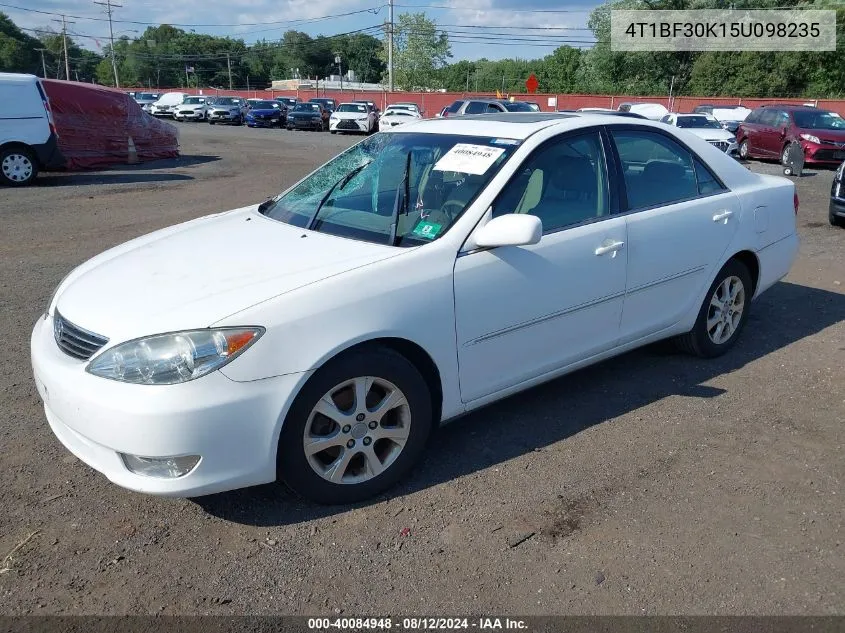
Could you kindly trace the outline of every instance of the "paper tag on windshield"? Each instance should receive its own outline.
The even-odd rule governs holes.
[[[500,148],[481,145],[458,143],[443,155],[433,168],[435,170],[457,172],[478,175],[484,174],[490,167],[506,150]]]

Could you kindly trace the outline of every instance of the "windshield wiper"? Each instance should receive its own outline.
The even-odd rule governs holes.
[[[309,220],[305,228],[311,230],[316,222],[319,214],[324,204],[329,198],[336,188],[343,189],[354,176],[374,161],[370,160],[355,168],[336,182],[320,200],[314,213]]]
[[[401,191],[403,194],[403,203],[401,208],[406,216],[408,213],[408,203],[410,196],[410,188],[409,177],[411,161],[411,151],[409,151],[407,157],[402,179],[397,187],[391,219],[390,232],[388,243],[392,246],[397,246],[402,236],[397,236],[400,208],[399,200]]]

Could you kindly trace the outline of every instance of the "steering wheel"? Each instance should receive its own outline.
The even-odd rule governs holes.
[[[450,221],[454,220],[455,216],[461,212],[462,212],[466,205],[465,202],[457,200],[451,199],[444,202],[441,206],[441,211],[449,216]],[[448,207],[455,207],[456,209],[454,212],[447,210]]]

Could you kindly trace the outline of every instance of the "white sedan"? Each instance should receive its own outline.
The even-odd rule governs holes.
[[[670,125],[685,129],[710,143],[727,154],[734,156],[738,156],[738,147],[737,140],[734,134],[725,129],[722,125],[713,115],[702,113],[685,114],[671,113],[663,117],[661,121]]]
[[[341,103],[335,111],[331,115],[329,119],[329,129],[332,134],[339,132],[353,132],[369,134],[377,129],[377,117],[372,107],[367,104],[361,103]]]
[[[31,356],[35,380],[51,430],[72,453],[120,486],[157,495],[194,496],[280,480],[303,496],[324,503],[349,503],[384,491],[413,469],[436,425],[547,380],[660,339],[676,337],[684,349],[703,357],[720,356],[737,342],[754,299],[788,273],[797,251],[795,186],[786,178],[752,173],[704,140],[665,124],[601,115],[512,113],[420,121],[363,139],[271,200],[166,228],[103,252],[72,271],[59,285],[31,335]]]
[[[389,106],[382,115],[379,120],[379,130],[381,131],[411,122],[417,121],[422,118],[418,111],[409,108],[398,106]]]

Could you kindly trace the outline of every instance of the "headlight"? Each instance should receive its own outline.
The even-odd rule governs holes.
[[[195,330],[158,335],[127,342],[105,351],[90,362],[86,369],[89,373],[108,379],[137,384],[164,385],[181,383],[196,379],[218,369],[238,356],[263,334],[265,329],[258,327]]]
[[[809,142],[816,144],[821,144],[820,140],[817,136],[809,134],[799,134],[800,138]]]

